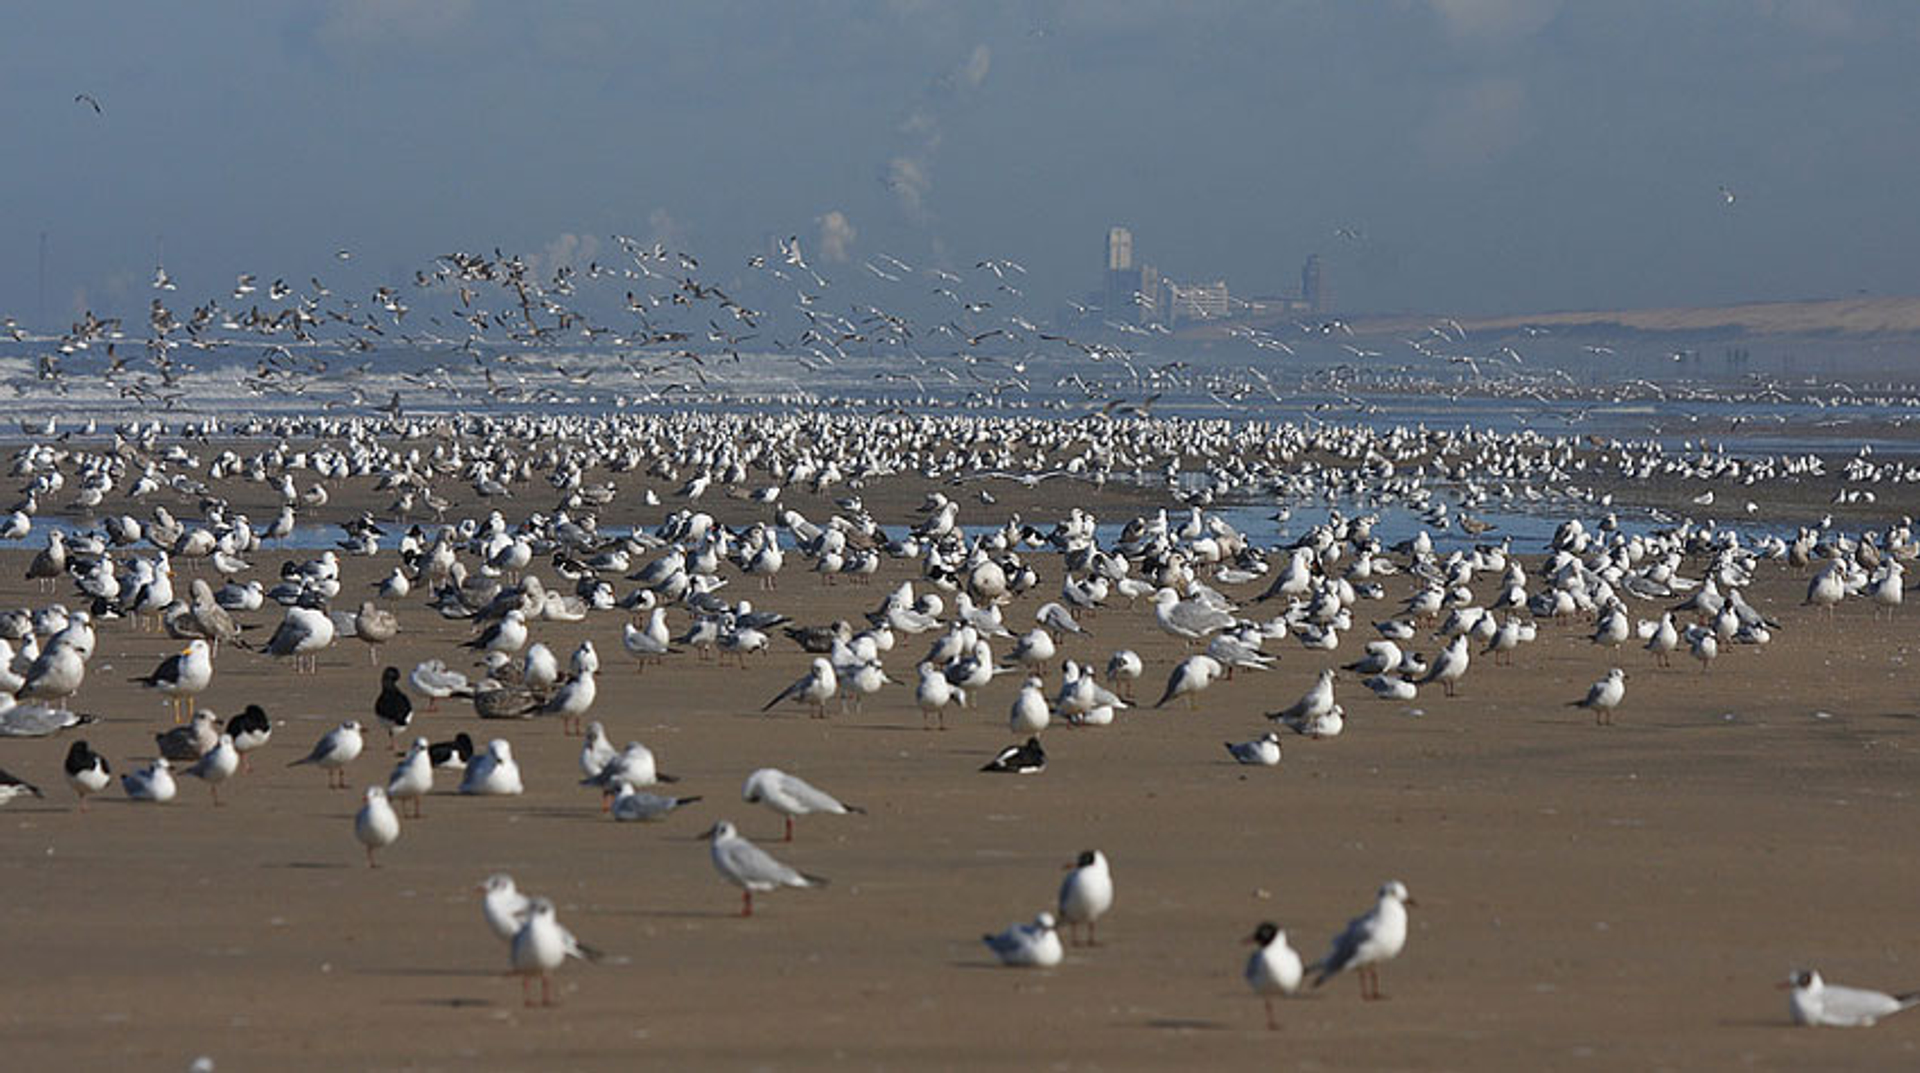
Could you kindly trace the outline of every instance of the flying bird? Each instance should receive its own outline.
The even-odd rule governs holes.
[[[90,106],[96,114],[103,114],[102,107],[96,98],[87,93],[78,93],[74,99],[75,103],[84,103]]]

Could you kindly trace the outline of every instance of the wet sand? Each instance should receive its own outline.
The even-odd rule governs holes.
[[[1920,1045],[1920,1014],[1860,1032],[1794,1030],[1775,984],[1794,966],[1816,966],[1831,980],[1900,991],[1920,986],[1914,803],[1920,723],[1907,671],[1915,640],[1911,614],[1890,625],[1851,602],[1830,625],[1799,606],[1804,578],[1768,565],[1749,599],[1785,624],[1770,647],[1727,647],[1707,674],[1682,655],[1665,671],[1635,645],[1612,654],[1588,642],[1588,624],[1549,625],[1504,668],[1478,655],[1457,696],[1382,703],[1342,673],[1348,731],[1328,743],[1288,737],[1279,768],[1234,766],[1220,743],[1254,736],[1326,666],[1359,658],[1364,625],[1330,655],[1275,642],[1276,668],[1216,685],[1189,709],[1126,710],[1111,728],[1048,730],[1049,770],[1027,778],[975,772],[1004,743],[1017,676],[1002,676],[943,732],[923,731],[910,686],[888,688],[857,713],[813,721],[798,705],[757,711],[809,662],[784,636],[743,668],[681,655],[638,673],[619,644],[620,613],[533,630],[561,656],[590,636],[603,657],[596,717],[616,742],[643,740],[699,802],[659,825],[614,824],[578,780],[578,741],[553,722],[482,722],[458,702],[418,719],[419,734],[510,739],[529,788],[522,798],[458,798],[448,777],[371,871],[350,831],[359,788],[386,780],[385,732],[373,728],[346,791],[328,791],[321,771],[285,767],[340,718],[371,718],[379,677],[359,642],[340,641],[311,678],[258,654],[223,649],[203,704],[227,716],[256,701],[276,719],[275,739],[214,806],[194,779],[166,806],[128,804],[115,788],[80,815],[58,767],[77,734],[129,771],[169,722],[164,701],[131,684],[180,642],[108,623],[76,706],[104,722],[48,740],[0,742],[0,765],[48,792],[0,810],[7,971],[0,989],[9,1060],[19,1068],[180,1068],[204,1053],[225,1069],[790,1068],[1912,1068]],[[1271,918],[1309,958],[1392,877],[1417,898],[1406,952],[1381,972],[1388,1001],[1364,1004],[1345,976],[1283,1004],[1276,1034],[1239,978],[1247,933]],[[561,920],[610,959],[561,969],[559,1007],[525,1010],[504,949],[481,922],[475,882],[500,869],[558,903]],[[1000,969],[977,938],[1051,906],[1066,861],[1096,846],[1112,859],[1118,895],[1095,948],[1077,948],[1053,971]],[[721,817],[830,887],[765,895],[746,921],[695,837]],[[761,592],[727,566],[728,595],[817,624],[872,608],[911,568],[890,562],[873,585],[823,584],[792,554],[776,590]],[[1159,633],[1145,604],[1102,611],[1062,654],[1101,665],[1121,645],[1147,657],[1141,699],[1154,700],[1184,646]],[[869,814],[801,819],[794,844],[779,846],[780,817],[739,800],[741,780],[759,765],[798,772]],[[383,659],[406,669],[469,635],[414,595],[396,606],[404,632]],[[1631,675],[1615,727],[1566,706],[1615,663]],[[1042,585],[1006,608],[1016,630],[1058,589],[1058,558],[1037,554]],[[0,605],[42,604],[13,552],[0,556]],[[918,484],[866,492],[882,524],[903,525]],[[393,560],[349,560],[345,607]],[[930,638],[904,638],[885,662],[905,682]],[[1403,575],[1355,619],[1388,618],[1410,587]],[[721,500],[717,514],[756,518],[764,508]],[[969,521],[997,519],[1005,505],[965,509]],[[262,639],[280,615],[250,614]]]

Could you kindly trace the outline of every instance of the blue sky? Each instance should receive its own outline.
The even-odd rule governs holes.
[[[49,318],[88,308],[139,314],[160,249],[184,296],[225,295],[240,271],[355,288],[404,279],[446,250],[499,248],[555,262],[604,255],[614,232],[690,249],[708,265],[741,263],[771,234],[800,234],[817,261],[848,270],[881,252],[918,264],[1017,258],[1042,309],[1095,287],[1106,227],[1131,226],[1138,256],[1182,280],[1226,279],[1239,294],[1293,290],[1305,254],[1321,252],[1343,308],[1463,314],[1913,292],[1920,275],[1920,217],[1908,207],[1920,160],[1920,5],[1889,2],[1414,0],[1387,3],[1035,0],[1024,3],[498,3],[487,0],[344,0],[330,3],[21,3],[7,6],[0,41],[0,312],[29,320],[37,300],[38,236],[49,235]]]

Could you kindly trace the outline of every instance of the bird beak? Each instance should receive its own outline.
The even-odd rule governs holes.
[[[1419,903],[1412,897],[1403,899],[1402,904],[1408,907],[1418,907]]]
[[[1793,990],[1795,986],[1794,982],[1790,979],[1775,984],[1773,989],[1785,991]]]

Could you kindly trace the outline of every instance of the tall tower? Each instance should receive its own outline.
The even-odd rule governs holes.
[[[1302,268],[1302,297],[1312,313],[1317,314],[1328,312],[1331,307],[1330,297],[1325,288],[1320,258],[1317,253],[1309,255]]]
[[[1129,229],[1122,227],[1112,227],[1107,238],[1107,262],[1106,266],[1108,271],[1123,271],[1132,268],[1132,236]]]

